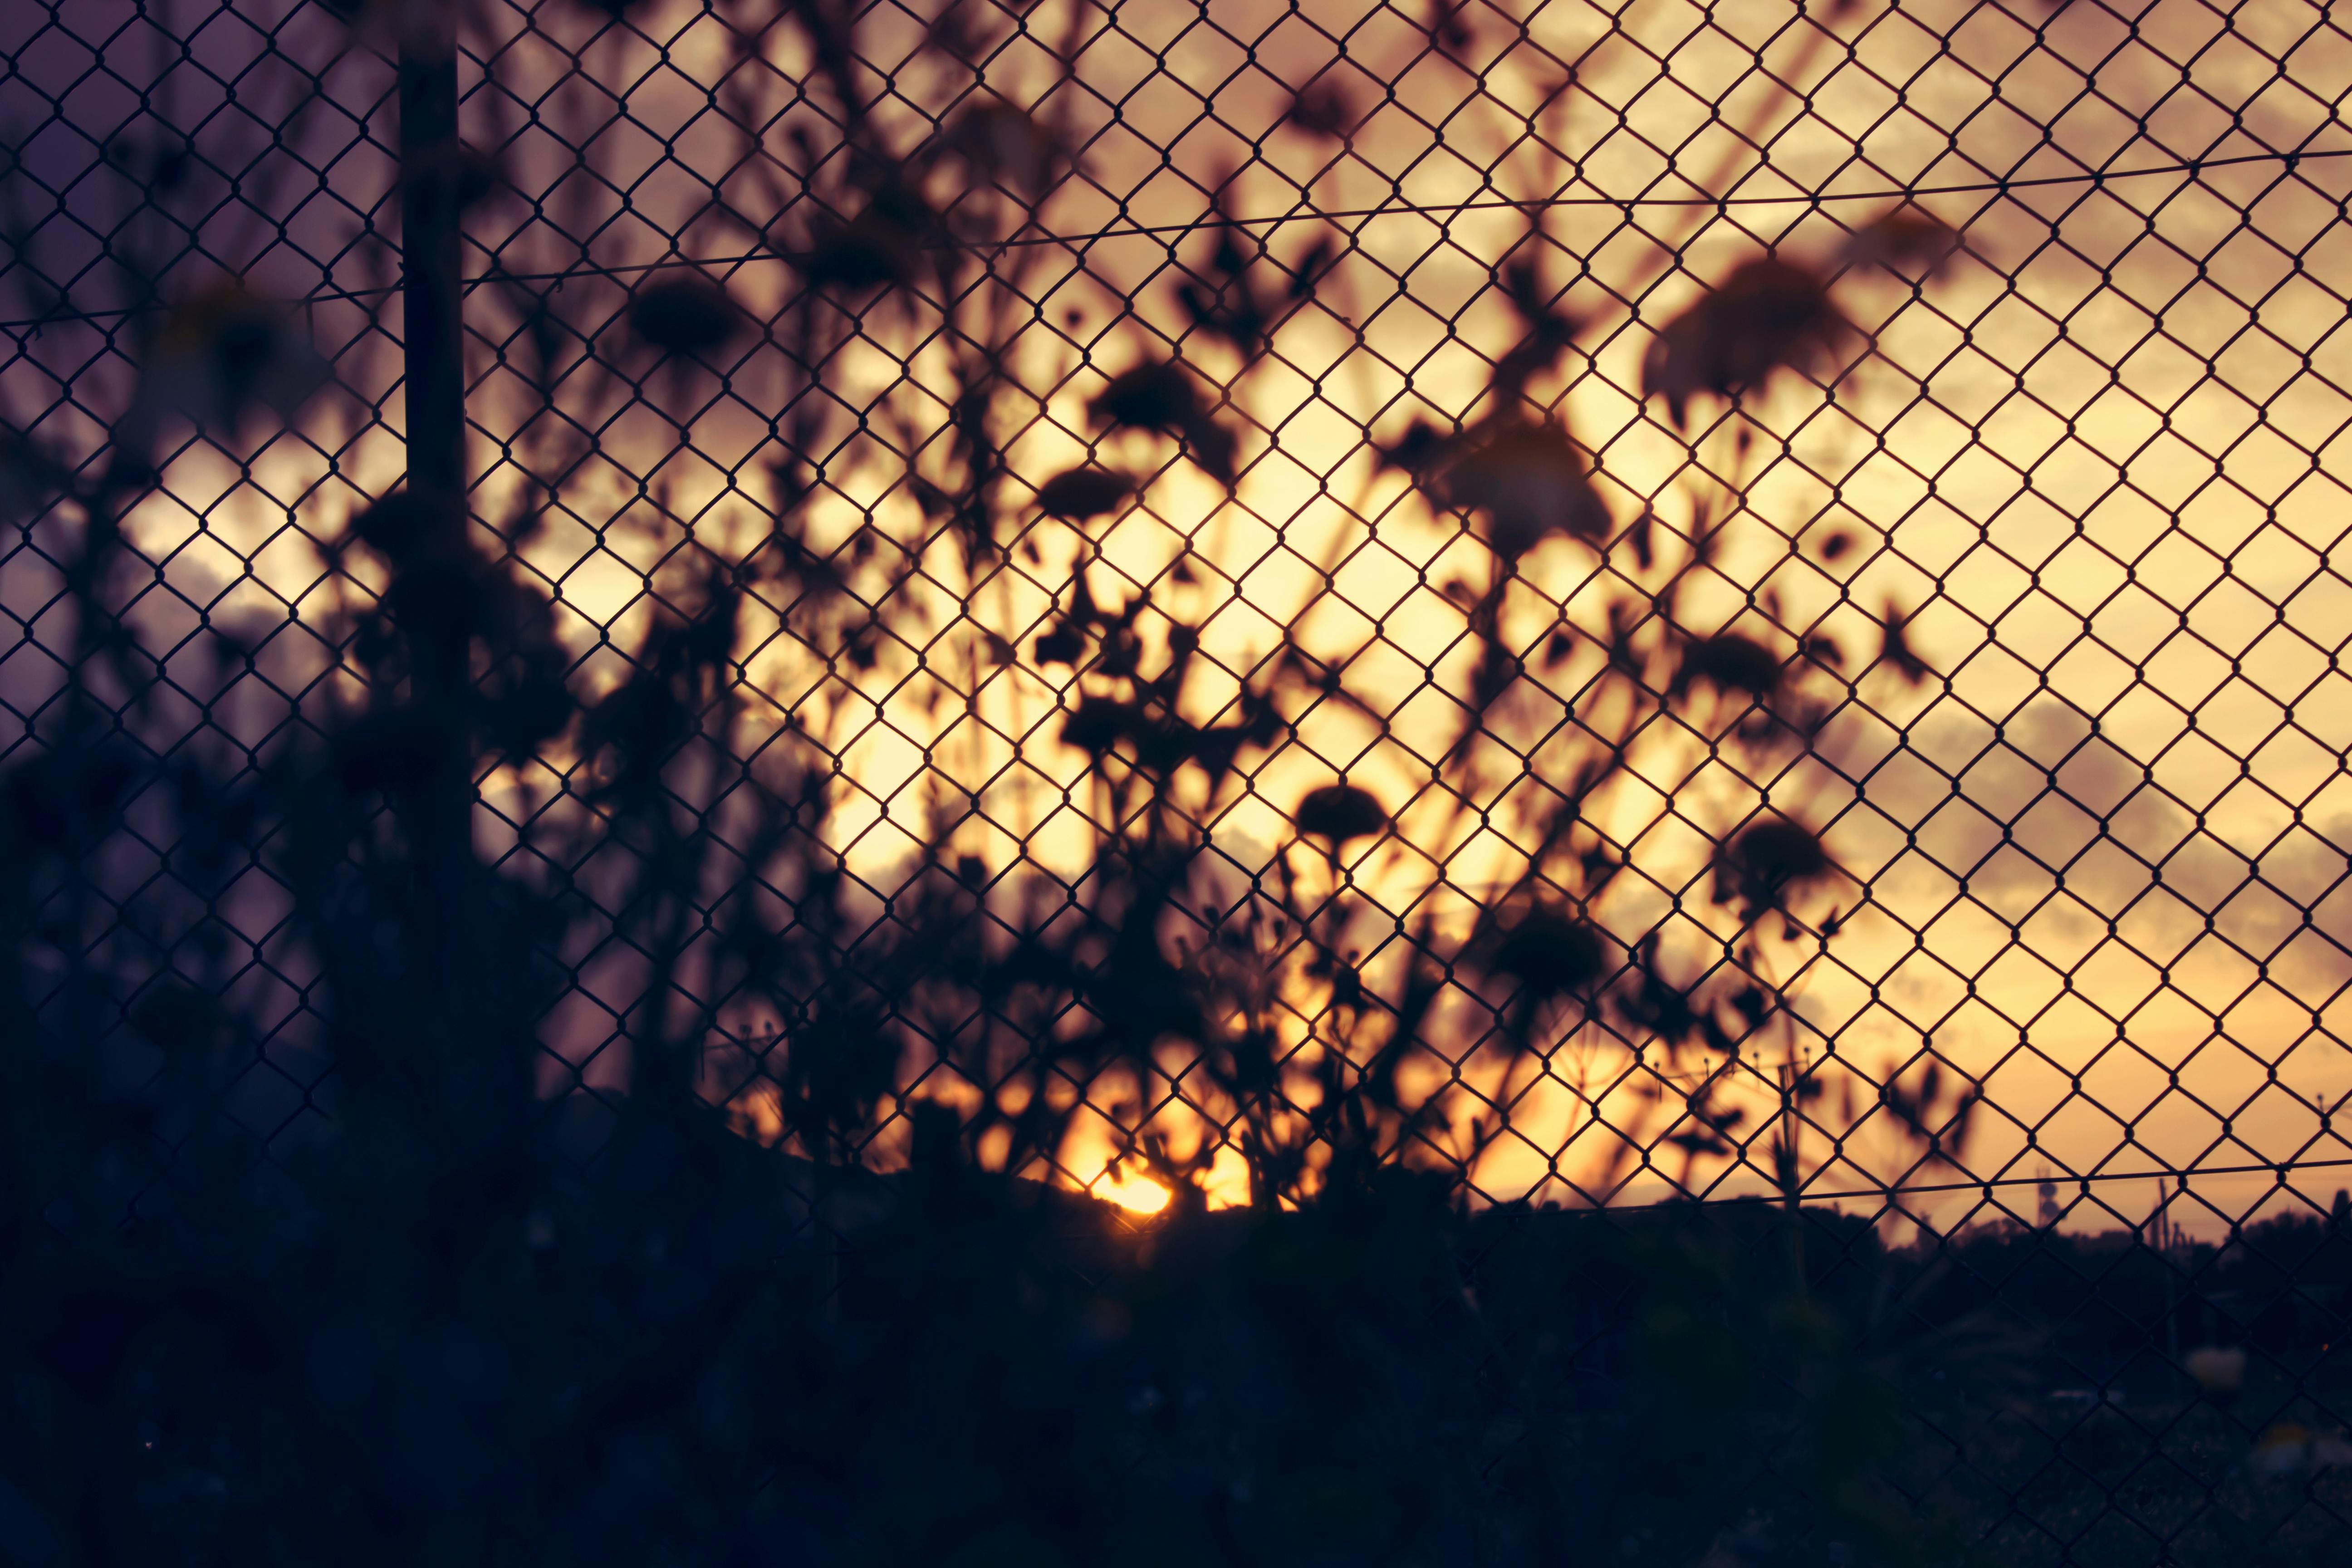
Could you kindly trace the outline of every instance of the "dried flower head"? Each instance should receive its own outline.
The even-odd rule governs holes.
[[[1129,474],[1091,467],[1083,467],[1064,471],[1048,479],[1036,489],[1035,503],[1043,515],[1067,521],[1084,521],[1113,511],[1135,492],[1135,480]]]
[[[1939,275],[1960,251],[1960,235],[1941,221],[1918,208],[1905,206],[1887,212],[1848,236],[1840,252],[1848,263],[1875,265],[1896,274],[1925,282]]]
[[[1560,426],[1548,423],[1509,425],[1470,449],[1444,469],[1441,482],[1447,502],[1486,513],[1491,543],[1499,555],[1515,560],[1554,532],[1593,544],[1607,537],[1612,520],[1591,481],[1576,445]]]
[[[1715,863],[1714,895],[1717,902],[1739,901],[1742,920],[1751,922],[1769,910],[1781,910],[1790,895],[1828,875],[1833,867],[1816,836],[1799,824],[1782,817],[1767,817],[1746,829],[1718,849]]]
[[[1776,369],[1811,370],[1852,331],[1849,321],[1830,300],[1822,279],[1811,270],[1772,258],[1758,258],[1740,266],[1715,290],[1660,330],[1643,360],[1643,396],[1664,395],[1677,429],[1685,426],[1689,400],[1703,392],[1732,398],[1760,387]]]
[[[1359,787],[1341,783],[1318,787],[1303,797],[1294,816],[1301,835],[1328,840],[1335,850],[1351,839],[1381,834],[1389,826],[1389,816],[1373,796]]]
[[[722,285],[700,273],[688,272],[656,277],[641,285],[631,299],[627,317],[630,330],[640,341],[665,356],[702,356],[725,346],[741,329],[744,318]]]

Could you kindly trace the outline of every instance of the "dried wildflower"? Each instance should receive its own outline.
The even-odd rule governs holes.
[[[1237,438],[1232,430],[1204,414],[1182,432],[1189,454],[1199,467],[1229,487],[1234,485],[1237,477]]]
[[[1226,200],[1233,178],[1229,171],[1218,179],[1208,219],[1217,235],[1205,268],[1210,280],[1205,284],[1187,278],[1174,290],[1195,328],[1231,345],[1245,362],[1255,362],[1270,345],[1273,327],[1283,308],[1281,294],[1264,299],[1252,276],[1253,262],[1264,257],[1262,245],[1255,256],[1243,250]]]
[[[1075,626],[1064,625],[1039,636],[1034,641],[1034,658],[1040,665],[1055,663],[1075,665],[1084,651],[1083,633]]]
[[[1347,94],[1337,82],[1327,77],[1317,80],[1299,89],[1284,115],[1285,122],[1307,133],[1334,140],[1344,139],[1357,125],[1357,114]]]
[[[1173,361],[1148,361],[1113,377],[1086,406],[1089,418],[1098,426],[1148,430],[1182,437],[1195,462],[1230,486],[1235,478],[1236,437],[1208,414],[1193,379]]]
[[[74,484],[71,470],[44,444],[5,425],[0,425],[0,521],[15,522],[41,511],[59,496],[69,493]]]
[[[1463,0],[1430,0],[1423,25],[1433,42],[1443,52],[1456,53],[1468,49],[1475,40],[1475,36],[1464,13],[1466,8]]]
[[[1770,699],[1780,687],[1784,668],[1781,659],[1757,641],[1737,633],[1726,633],[1687,643],[1670,689],[1670,695],[1679,698],[1702,682],[1725,694],[1740,693],[1761,701]]]
[[[1318,787],[1303,797],[1294,816],[1302,835],[1328,840],[1335,851],[1352,838],[1381,834],[1390,826],[1387,813],[1367,791],[1341,783]]]
[[[1821,278],[1805,268],[1769,257],[1743,263],[1721,286],[1663,328],[1653,342],[1642,366],[1643,396],[1664,395],[1677,429],[1685,426],[1689,401],[1703,391],[1731,398],[1759,387],[1778,369],[1811,370],[1851,331],[1850,324],[1829,299]]]
[[[1061,472],[1046,479],[1037,489],[1034,500],[1042,515],[1069,521],[1084,521],[1112,512],[1135,492],[1134,478],[1125,473],[1091,467],[1083,467]]]
[[[258,415],[289,422],[325,384],[331,370],[291,310],[231,281],[190,296],[173,309],[147,346],[134,398],[117,436],[118,446],[142,462],[162,426],[173,418],[185,420],[206,434],[236,440]]]
[[[1375,447],[1377,469],[1402,471],[1416,483],[1425,483],[1437,472],[1452,450],[1454,438],[1441,433],[1426,421],[1416,418],[1399,439],[1386,447]]]
[[[901,181],[891,180],[877,190],[864,209],[850,221],[828,220],[815,227],[811,248],[796,259],[809,288],[855,293],[912,283],[919,272],[928,246],[940,236],[943,226],[922,195]]]
[[[1498,277],[1508,302],[1521,321],[1517,340],[1496,363],[1494,380],[1495,392],[1499,406],[1516,406],[1535,377],[1550,373],[1584,327],[1583,320],[1559,306],[1541,279],[1535,256],[1524,254],[1501,268]]]
[[[1773,817],[1757,823],[1719,848],[1715,863],[1714,897],[1718,903],[1738,900],[1743,921],[1753,921],[1768,910],[1780,909],[1789,894],[1829,874],[1832,864],[1813,833],[1789,819]]]
[[[1539,903],[1495,932],[1490,942],[1486,966],[1492,972],[1517,980],[1533,1000],[1540,1001],[1585,989],[1602,973],[1606,954],[1601,937],[1591,925],[1557,906]]]
[[[1038,198],[1072,160],[1060,139],[1026,112],[1006,101],[992,99],[965,110],[948,128],[946,146],[978,174],[1026,198]]]
[[[1198,388],[1188,374],[1171,361],[1148,361],[1117,375],[1086,405],[1088,415],[1097,425],[1158,430],[1177,430],[1202,415]]]
[[[627,315],[630,330],[643,342],[666,356],[691,357],[708,354],[726,345],[742,329],[743,317],[721,284],[699,273],[682,273],[647,280],[632,296]]]
[[[1889,599],[1882,615],[1882,639],[1881,660],[1895,670],[1908,684],[1918,684],[1933,677],[1935,671],[1910,648],[1906,627],[1906,620],[1894,601]]]
[[[1099,756],[1108,752],[1122,738],[1135,731],[1139,716],[1132,704],[1097,697],[1085,698],[1066,720],[1061,738],[1064,742]]]
[[[1940,274],[1960,249],[1959,234],[1938,219],[1916,208],[1906,206],[1890,211],[1849,235],[1840,254],[1850,263],[1876,265],[1906,278],[1917,273],[1917,280],[1926,281]]]
[[[1287,298],[1294,301],[1304,300],[1311,296],[1317,284],[1331,270],[1337,253],[1336,242],[1328,235],[1318,236],[1300,256],[1292,268],[1292,276],[1285,289]]]
[[[1611,524],[1608,512],[1593,489],[1574,443],[1559,426],[1549,424],[1508,426],[1460,458],[1443,474],[1442,486],[1447,502],[1486,513],[1490,542],[1497,553],[1514,561],[1551,533],[1560,533],[1592,544],[1607,537]]]

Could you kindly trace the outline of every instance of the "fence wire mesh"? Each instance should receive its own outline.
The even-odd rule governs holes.
[[[1871,1230],[1934,1277],[1904,1310],[1923,1324],[1978,1308],[2038,1337],[2018,1394],[1965,1431],[1923,1405],[1906,1494],[1960,1498],[1974,1541],[2013,1562],[2227,1561],[2342,1547],[2352,1249],[2347,1037],[2344,485],[2352,37],[2306,4],[483,4],[458,26],[458,144],[403,146],[401,73],[425,10],[396,0],[23,0],[0,17],[5,654],[11,766],[39,752],[78,673],[112,686],[114,734],[159,771],[204,756],[251,779],[370,688],[348,628],[400,569],[352,542],[410,468],[402,205],[422,189],[460,212],[467,535],[530,592],[583,726],[486,750],[472,779],[477,852],[577,900],[540,1031],[539,1091],[584,1159],[655,1042],[753,1138],[818,1160],[901,1166],[922,1100],[969,1117],[980,1158],[1149,1214],[1182,1191],[1219,1206],[1315,1191],[1342,1134],[1314,1115],[1410,1008],[1379,1158],[1440,1170],[1497,1215],[1808,1204],[1835,1246]],[[46,942],[146,978],[95,1004],[61,980],[44,1005],[136,1011],[163,976],[233,997],[254,1034],[219,1102],[276,1159],[322,1135],[339,1093],[285,879],[263,848],[170,842],[139,801],[44,907]],[[39,463],[63,485],[144,473],[121,515],[122,647],[95,647]],[[947,949],[1015,968],[1066,938],[1076,977],[1053,1007],[922,965]],[[894,1046],[857,1118],[827,1120],[825,1074],[869,1034]],[[1215,973],[1222,1016],[1171,1044],[1167,973]],[[748,979],[744,929],[800,946],[788,979]],[[1121,968],[1119,917],[1175,957]],[[470,678],[525,702],[529,680],[478,661]],[[680,689],[708,634],[723,679]],[[1136,877],[1185,846],[1175,891]],[[1508,1227],[1465,1268],[1511,1269]],[[657,765],[614,761],[652,724]]]

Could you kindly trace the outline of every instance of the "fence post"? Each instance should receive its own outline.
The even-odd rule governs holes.
[[[461,256],[457,205],[458,133],[455,18],[449,5],[423,5],[401,40],[398,79],[407,479],[413,493],[433,501],[458,539],[463,539],[465,425],[461,338]]]
[[[464,919],[472,868],[471,821],[475,801],[467,715],[471,626],[463,611],[467,538],[462,329],[462,269],[456,0],[412,0],[399,38],[398,94],[406,484],[419,509],[425,537],[396,570],[407,582],[415,704],[430,720],[424,731],[435,752],[406,830],[437,1005],[447,1011],[428,1031],[452,1037],[464,1010]],[[432,1095],[463,1079],[466,1068],[421,1040],[418,1066]],[[425,601],[437,601],[437,613],[413,614]]]

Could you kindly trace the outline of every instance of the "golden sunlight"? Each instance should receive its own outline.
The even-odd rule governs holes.
[[[1173,1195],[1167,1187],[1132,1172],[1121,1172],[1115,1166],[1107,1166],[1103,1172],[1087,1189],[1094,1197],[1112,1203],[1121,1208],[1139,1215],[1156,1215],[1168,1206]]]

